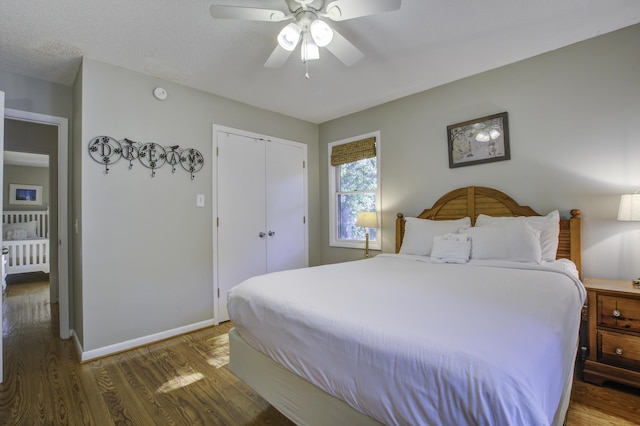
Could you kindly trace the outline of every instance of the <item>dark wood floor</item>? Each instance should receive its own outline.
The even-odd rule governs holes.
[[[57,306],[49,304],[47,282],[37,281],[9,285],[3,301],[4,383],[0,385],[0,425],[7,425],[230,425],[292,425],[292,423],[227,370],[229,323],[185,335],[145,347],[82,364],[77,361],[71,340],[61,341],[57,329]],[[640,425],[640,392],[634,389],[609,386],[599,387],[576,380],[568,416],[568,425]]]

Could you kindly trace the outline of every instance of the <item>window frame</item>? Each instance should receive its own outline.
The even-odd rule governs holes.
[[[376,143],[376,165],[377,173],[375,197],[376,199],[376,205],[375,209],[378,218],[379,226],[376,230],[376,240],[369,240],[369,250],[382,250],[382,227],[381,204],[381,144],[380,131],[368,133],[328,143],[328,173],[329,219],[329,247],[336,247],[365,249],[365,239],[359,240],[350,240],[338,239],[338,234],[337,230],[338,224],[337,197],[337,168],[341,166],[331,166],[331,154],[333,146],[345,144],[367,138],[375,137]]]

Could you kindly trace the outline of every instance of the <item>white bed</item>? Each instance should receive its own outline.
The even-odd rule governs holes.
[[[235,329],[230,334],[230,369],[297,424],[511,424],[562,425],[570,396],[580,318],[585,292],[579,278],[579,254],[579,219],[576,211],[573,220],[560,222],[554,250],[560,258],[570,257],[574,260],[530,262],[473,258],[464,264],[432,263],[429,256],[408,253],[415,226],[406,230],[405,250],[401,250],[406,220],[399,214],[397,255],[380,255],[372,259],[277,273],[250,279],[231,290],[228,306]],[[468,215],[474,221],[482,212],[493,216],[536,215],[530,208],[519,206],[503,193],[487,188],[469,187],[450,192],[417,217],[424,219],[446,219],[436,225],[446,227],[448,222]],[[504,225],[492,225],[479,230],[461,231],[471,234],[475,249],[482,248],[482,233]]]
[[[3,245],[7,250],[5,268],[5,273],[10,274],[41,271],[46,273],[50,273],[49,252],[49,211],[3,211]]]

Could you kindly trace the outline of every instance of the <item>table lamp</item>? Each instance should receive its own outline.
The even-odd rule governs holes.
[[[378,228],[377,212],[358,212],[357,217],[356,226],[366,228],[365,239],[365,258],[369,258],[369,228]]]
[[[635,194],[625,194],[621,196],[618,214],[618,221],[640,221],[640,194],[637,190]],[[633,281],[633,286],[639,288],[640,288],[640,277]]]

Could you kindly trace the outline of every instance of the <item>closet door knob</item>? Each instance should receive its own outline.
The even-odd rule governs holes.
[[[263,232],[259,232],[259,234],[258,234],[260,238],[264,238],[266,234]]]
[[[275,234],[275,232],[273,231],[269,231],[268,234],[270,236],[274,236]]]

